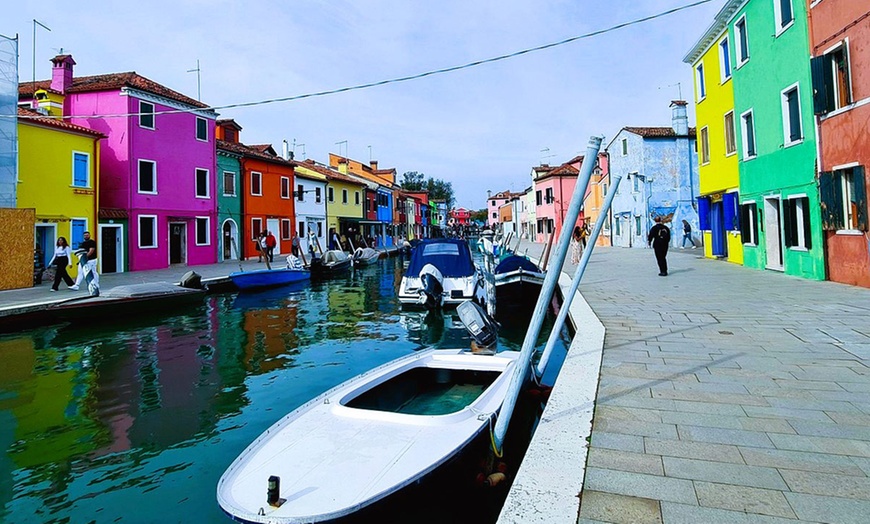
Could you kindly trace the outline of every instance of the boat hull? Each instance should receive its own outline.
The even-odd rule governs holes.
[[[218,484],[217,497],[221,507],[234,518],[244,521],[286,523],[326,521],[348,516],[416,482],[452,460],[467,445],[489,426],[489,416],[497,412],[506,394],[518,352],[505,352],[489,356],[475,355],[459,350],[427,350],[398,360],[356,377],[312,400],[278,421],[245,450],[226,471]],[[401,407],[382,405],[377,389],[405,379],[407,373],[440,374],[492,374],[492,380],[467,406],[448,413],[428,413],[428,406],[443,406],[443,403],[405,402]],[[266,504],[266,482],[271,475],[280,477],[280,497],[288,501],[277,508]],[[384,402],[389,403],[390,395],[383,395]]]
[[[531,272],[520,269],[514,272],[495,274],[496,315],[502,320],[508,317],[525,316],[530,317],[533,312],[542,288],[545,274],[536,272]]]
[[[229,276],[232,281],[239,289],[243,290],[260,289],[285,285],[310,279],[311,274],[308,270],[303,270],[284,268],[278,268],[274,269],[266,269],[231,273]]]
[[[206,293],[205,289],[190,289],[167,283],[150,283],[125,286],[120,286],[96,297],[76,298],[50,306],[48,311],[51,316],[60,320],[73,320],[85,318],[97,318],[101,316],[116,317],[120,315],[132,315],[166,310],[201,303]],[[131,289],[132,293],[126,294],[119,292],[120,288]],[[158,286],[165,284],[162,289]]]

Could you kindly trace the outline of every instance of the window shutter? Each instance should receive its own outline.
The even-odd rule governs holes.
[[[865,188],[866,181],[863,166],[852,167],[852,179],[854,184],[853,191],[853,197],[855,201],[857,210],[856,217],[857,229],[864,231],[868,230],[866,189]]]
[[[740,217],[737,202],[738,193],[724,193],[723,198],[724,222],[726,230],[740,230]]]
[[[698,197],[699,229],[703,231],[710,230],[710,222],[709,218],[710,208],[710,197]]]
[[[785,246],[790,247],[796,245],[795,209],[794,208],[795,199],[787,199],[782,201],[782,221],[784,226]]]
[[[741,237],[742,237],[744,243],[751,241],[750,236],[749,225],[751,220],[750,209],[750,204],[744,204],[740,206],[740,213],[741,217],[740,224]]]
[[[826,113],[834,109],[834,88],[833,71],[830,65],[830,57],[825,55],[811,58],[811,67],[813,90],[814,113],[817,115]]]
[[[812,248],[812,235],[809,205],[809,200],[806,196],[800,199],[802,202],[802,217],[799,218],[803,220],[804,228],[803,227],[804,234],[804,247],[808,250]]]
[[[820,198],[820,204],[822,216],[822,230],[835,230],[842,229],[845,225],[842,204],[842,184],[840,175],[832,172],[822,172],[819,176]]]

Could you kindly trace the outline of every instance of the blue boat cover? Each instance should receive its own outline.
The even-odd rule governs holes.
[[[424,239],[414,248],[406,275],[417,277],[425,264],[432,264],[446,277],[454,278],[471,276],[475,273],[475,269],[471,253],[466,240],[456,239]]]
[[[500,274],[512,272],[521,268],[525,271],[537,272],[541,272],[540,268],[526,257],[517,255],[511,255],[502,260],[497,266],[494,271],[495,274]]]

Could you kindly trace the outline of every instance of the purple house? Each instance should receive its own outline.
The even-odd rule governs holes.
[[[203,104],[133,72],[77,77],[73,75],[74,59],[69,55],[59,55],[52,59],[53,69],[51,81],[24,82],[19,85],[19,100],[45,97],[61,99],[64,114],[71,122],[104,133],[108,138],[102,142],[99,165],[98,230],[90,229],[99,244],[100,270],[105,273],[166,268],[172,265],[190,265],[209,264],[217,261],[216,215],[216,150],[213,132],[217,115]],[[73,246],[81,239],[71,239]]]

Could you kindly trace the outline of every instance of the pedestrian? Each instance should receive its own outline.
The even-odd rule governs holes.
[[[684,249],[687,239],[692,245],[692,249],[695,249],[697,247],[692,237],[692,229],[690,224],[687,220],[683,219],[682,221],[683,225],[683,233],[684,233],[682,241],[681,249]]]
[[[329,233],[329,250],[338,250],[340,245],[338,236],[334,228],[330,228]]]
[[[666,257],[671,236],[669,228],[663,224],[661,217],[657,216],[654,218],[655,224],[650,230],[648,234],[648,245],[652,246],[654,250],[656,259],[660,270],[659,276],[667,276],[668,272]]]
[[[575,226],[572,235],[571,243],[572,253],[572,264],[579,264],[580,260],[581,252],[582,248],[581,243],[582,237],[581,226]]]
[[[74,291],[78,290],[82,280],[87,272],[93,276],[92,281],[94,288],[99,289],[99,275],[97,271],[97,244],[91,237],[89,231],[83,232],[83,240],[80,244],[77,254],[83,251],[87,260],[86,267],[80,267],[76,280],[74,285],[68,288]]]
[[[271,231],[267,231],[265,239],[266,245],[266,252],[269,258],[269,263],[274,262],[274,251],[277,244],[277,240]]]
[[[291,242],[292,252],[293,256],[298,257],[299,257],[300,249],[300,238],[299,236],[294,234]]]
[[[589,231],[588,222],[584,221],[581,227],[581,253],[587,246],[587,242]]]
[[[56,243],[55,251],[48,265],[55,264],[55,276],[51,291],[58,291],[60,281],[63,280],[68,287],[72,287],[74,283],[73,279],[68,274],[67,267],[72,268],[72,256],[71,249],[64,237],[59,237]]]
[[[256,245],[256,249],[258,252],[258,262],[262,262],[265,255],[266,257],[266,236],[265,231],[261,231],[258,235],[255,241]]]

